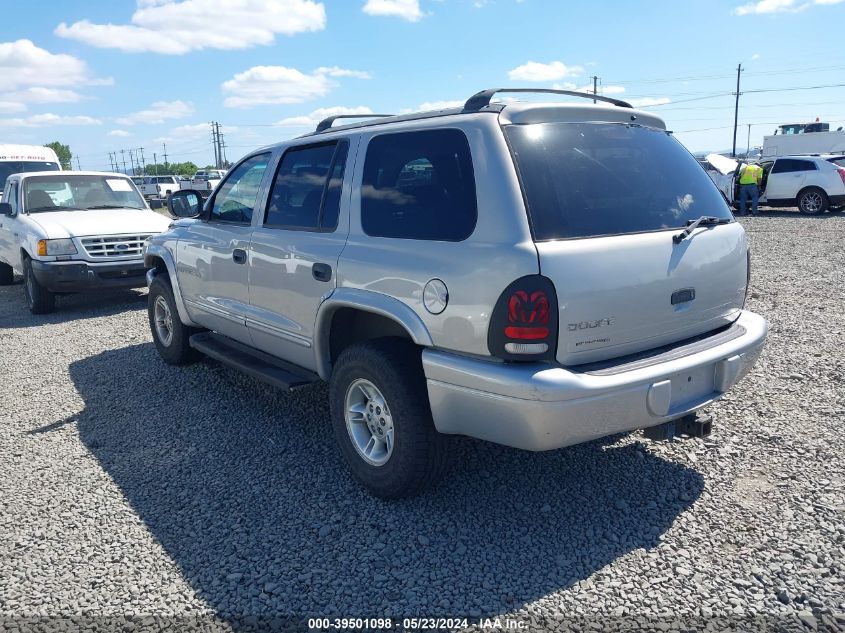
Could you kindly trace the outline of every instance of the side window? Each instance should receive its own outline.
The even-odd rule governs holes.
[[[226,181],[222,184],[214,198],[212,207],[207,220],[250,224],[263,176],[271,156],[269,152],[248,158],[231,171]]]
[[[17,214],[18,210],[18,183],[17,182],[10,184],[9,193],[9,199],[4,201],[8,202],[12,208],[13,214]]]
[[[316,230],[333,230],[337,225],[340,202],[340,195],[348,150],[348,141],[343,141],[290,149],[285,152],[274,180],[264,222],[265,226],[271,227]]]
[[[475,227],[477,219],[477,206],[474,176],[470,151],[466,137],[461,131],[452,129],[379,135],[371,139],[367,149],[361,194],[361,220],[364,231],[370,236],[425,240],[461,241],[469,237]]]
[[[810,161],[793,159],[778,159],[775,163],[771,173],[788,173],[804,171],[813,171],[816,169],[814,163]]]

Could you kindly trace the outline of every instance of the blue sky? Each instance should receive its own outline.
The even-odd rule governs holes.
[[[212,162],[209,120],[221,123],[230,160],[253,148],[309,131],[320,114],[336,112],[399,112],[459,102],[485,87],[514,86],[583,88],[597,75],[603,92],[659,112],[691,151],[731,147],[736,65],[744,64],[737,147],[745,149],[749,122],[753,147],[778,124],[820,119],[845,126],[845,49],[839,41],[845,20],[844,0],[708,0],[568,3],[555,0],[159,0],[5,1],[0,43],[0,142],[43,144],[57,139],[70,145],[83,169],[109,169],[109,152],[142,147],[149,163],[165,142],[170,161]]]

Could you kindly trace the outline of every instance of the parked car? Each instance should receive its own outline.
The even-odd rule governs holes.
[[[812,215],[823,213],[831,207],[838,207],[845,204],[845,155],[810,155],[786,156],[758,162],[763,168],[763,177],[760,189],[760,204],[770,207],[786,207],[797,206],[802,213]],[[739,194],[738,175],[742,162],[716,154],[710,154],[706,158],[721,174],[712,176],[714,181],[730,202],[736,206]]]
[[[196,172],[196,173],[191,180],[191,189],[207,194],[214,190],[214,189],[226,173],[224,170],[201,170]]]
[[[60,162],[54,150],[49,147],[11,144],[0,144],[0,200],[2,200],[2,193],[5,188],[6,179],[12,174],[17,173],[39,171],[61,171]]]
[[[0,210],[0,285],[12,284],[15,270],[24,276],[25,301],[33,314],[47,313],[54,310],[56,295],[91,289],[145,286],[145,269],[141,249],[145,240],[168,228],[170,221],[161,214],[151,211],[128,177],[114,173],[70,171],[64,172],[38,172],[15,174],[8,177]]]
[[[169,174],[164,176],[148,176],[143,178],[142,183],[139,188],[142,194],[146,198],[166,198],[172,193],[181,189],[180,180],[175,176]]]
[[[722,396],[746,374],[759,356],[768,329],[764,318],[744,309],[751,263],[745,233],[712,182],[657,116],[608,97],[559,91],[603,103],[491,103],[495,89],[472,96],[462,108],[378,119],[335,128],[328,118],[312,134],[256,150],[237,163],[203,206],[199,192],[182,191],[169,198],[174,227],[146,243],[150,327],[158,353],[169,364],[189,363],[200,352],[283,389],[327,379],[334,435],[354,477],[376,496],[391,498],[413,494],[436,480],[444,466],[447,434],[460,434],[532,451],[555,449],[616,433],[673,424]]]

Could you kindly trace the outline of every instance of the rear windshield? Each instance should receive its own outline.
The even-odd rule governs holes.
[[[836,165],[841,167],[845,167],[845,156],[841,156],[843,157],[836,157],[827,159],[829,163],[830,162]]]
[[[505,126],[505,132],[515,159],[536,240],[547,240],[623,234],[680,228],[704,215],[730,219],[732,215],[724,199],[709,177],[682,145],[666,132],[636,125],[603,123],[556,123]]]

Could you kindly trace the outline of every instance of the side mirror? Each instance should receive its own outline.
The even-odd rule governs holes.
[[[176,218],[193,218],[198,216],[202,210],[203,203],[201,195],[196,190],[181,190],[172,193],[167,199],[167,207],[170,214]]]
[[[6,202],[0,202],[0,215],[10,217],[14,216],[14,212],[10,203]]]

